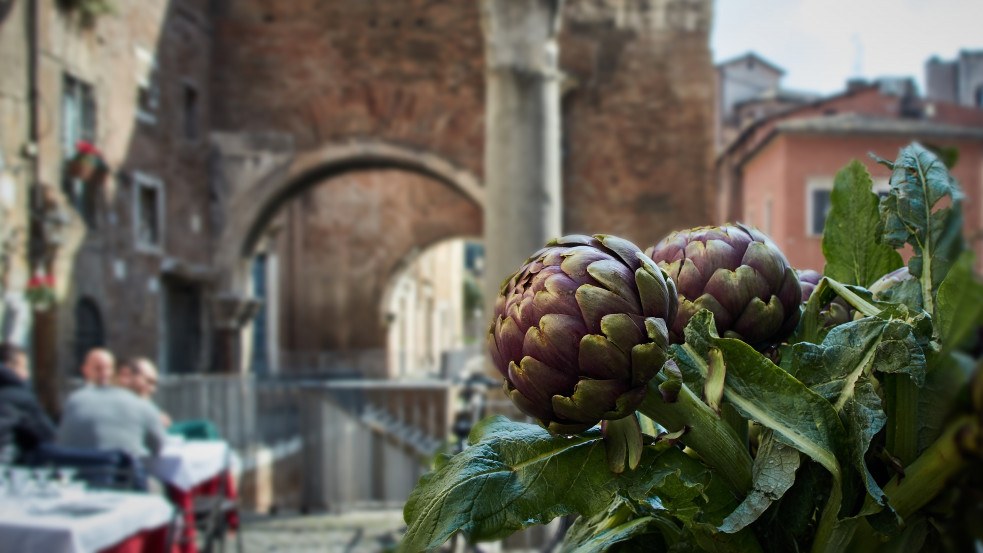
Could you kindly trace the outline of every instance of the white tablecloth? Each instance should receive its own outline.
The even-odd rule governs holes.
[[[161,496],[131,492],[90,491],[71,498],[46,499],[0,496],[0,552],[7,553],[93,553],[117,544],[141,531],[159,528],[169,523],[173,514],[173,507]]]
[[[230,461],[230,450],[226,441],[168,441],[156,458],[149,460],[148,465],[151,474],[168,484],[186,491],[220,474]]]

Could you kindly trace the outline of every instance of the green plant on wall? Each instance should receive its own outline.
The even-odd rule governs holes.
[[[112,0],[56,0],[57,5],[64,11],[77,13],[81,23],[86,26],[92,25],[98,17],[115,12]]]

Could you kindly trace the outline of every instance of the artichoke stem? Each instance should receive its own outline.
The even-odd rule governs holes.
[[[944,489],[949,480],[965,466],[967,456],[971,454],[983,455],[983,434],[980,422],[975,416],[967,415],[951,423],[945,432],[911,464],[905,467],[905,477],[896,476],[882,489],[892,507],[902,519],[906,519],[934,498],[938,493]]]
[[[689,428],[680,439],[684,444],[692,449],[723,478],[729,487],[741,497],[745,496],[752,486],[752,468],[753,462],[747,449],[731,425],[722,419],[690,390],[685,384],[681,387],[677,400],[672,403],[665,403],[658,388],[658,376],[651,381],[644,400],[638,409],[642,413],[670,431],[676,431],[685,427]]]
[[[918,454],[918,395],[919,391],[917,385],[904,373],[894,375],[886,375],[885,381],[888,403],[888,419],[887,444],[889,451],[905,465],[912,462]]]

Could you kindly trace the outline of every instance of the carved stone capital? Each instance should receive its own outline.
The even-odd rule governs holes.
[[[560,26],[563,0],[484,0],[482,4],[482,22],[486,44],[486,54],[487,66],[490,71],[509,70],[517,73],[539,75],[551,78],[559,78],[557,70],[558,49],[556,39]]]
[[[257,313],[263,302],[256,298],[232,293],[223,292],[214,295],[211,299],[211,309],[214,327],[218,329],[229,330],[238,330],[245,326]]]

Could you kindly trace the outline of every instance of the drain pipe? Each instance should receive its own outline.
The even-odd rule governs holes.
[[[32,274],[42,268],[49,274],[53,274],[54,256],[49,254],[44,226],[45,208],[45,193],[41,178],[39,59],[40,41],[40,0],[28,0],[26,28],[28,39],[28,115],[29,119],[28,140],[21,153],[29,159],[30,175],[29,210],[29,254],[28,265]],[[57,306],[51,306],[44,310],[33,310],[32,351],[35,393],[48,414],[56,418],[60,413],[60,392],[61,384],[57,369]]]

